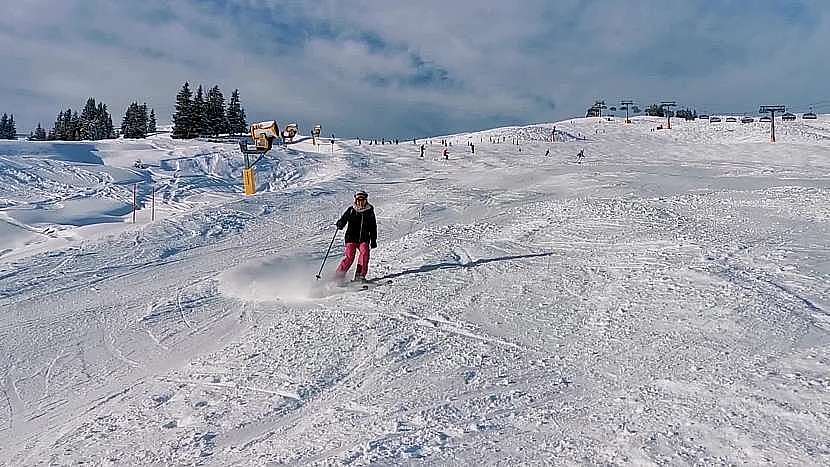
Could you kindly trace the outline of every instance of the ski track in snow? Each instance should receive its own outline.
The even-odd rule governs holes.
[[[630,125],[591,118],[560,122],[544,124],[433,138],[422,160],[414,143],[370,145],[349,141],[315,147],[306,141],[276,151],[258,171],[259,195],[245,199],[239,194],[240,161],[232,144],[150,138],[147,142],[109,142],[91,146],[18,143],[0,149],[0,233],[14,233],[16,243],[0,256],[0,371],[5,404],[0,404],[0,463],[23,465],[42,463],[265,465],[429,463],[433,464],[820,465],[830,463],[830,359],[830,120],[824,115],[817,122],[780,125],[778,144],[766,144],[766,126],[678,121],[672,131],[651,131],[661,120],[639,117]],[[291,277],[306,273],[311,285],[337,219],[359,187],[368,190],[379,219],[379,249],[373,250],[369,273],[377,285],[365,291],[324,292],[323,297],[291,301],[278,283],[255,276],[251,301],[234,296],[227,282],[255,273]],[[67,199],[130,203],[135,180],[154,181],[159,218],[151,224],[144,208],[137,226],[119,223],[128,214],[111,211],[119,222],[92,236],[86,233],[80,209],[67,204],[61,217],[25,217],[19,209],[52,210]],[[330,274],[343,251],[339,235],[325,271]],[[442,160],[440,139],[451,141],[450,160]],[[150,167],[131,169],[137,157]]]

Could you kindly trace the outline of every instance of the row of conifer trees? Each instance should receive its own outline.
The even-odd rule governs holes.
[[[205,93],[200,85],[194,97],[186,81],[177,95],[175,111],[173,117],[173,138],[192,138],[202,136],[217,136],[221,134],[244,134],[247,130],[247,126],[245,112],[241,105],[238,89],[235,88],[226,106],[224,95],[218,86],[213,87]],[[30,133],[29,140],[54,140],[71,141],[107,139],[116,137],[116,132],[107,105],[90,96],[80,114],[70,108],[59,112],[52,128],[48,131],[38,123],[37,128]],[[136,101],[129,105],[122,119],[119,133],[126,138],[142,138],[157,131],[155,112],[144,103],[140,104]],[[14,117],[3,114],[0,123],[0,139],[14,139],[16,135]]]
[[[241,105],[238,88],[234,90],[226,107],[223,93],[217,85],[213,87],[205,93],[201,84],[198,88],[194,96],[187,81],[177,94],[174,113],[172,117],[173,125],[172,134],[173,138],[192,138],[200,136],[217,136],[221,134],[239,134],[247,132],[247,126],[245,112]]]

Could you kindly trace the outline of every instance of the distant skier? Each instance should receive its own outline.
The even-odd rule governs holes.
[[[354,278],[355,281],[365,281],[368,270],[368,265],[370,257],[370,248],[376,248],[377,229],[376,224],[376,219],[373,206],[368,201],[368,194],[364,191],[358,191],[355,195],[354,204],[347,209],[336,224],[338,231],[346,227],[344,257],[337,268],[335,278],[342,281],[353,262],[358,249],[360,254]]]
[[[470,143],[471,151],[472,154],[475,154],[475,145],[472,143]]]
[[[547,149],[545,155],[545,157],[548,157],[550,153],[550,151],[551,150]]]
[[[581,149],[578,153],[576,157],[577,157],[577,163],[580,164],[581,164],[585,156],[584,155],[584,149]]]
[[[448,154],[449,156],[448,150],[446,147],[443,151],[443,155],[446,161],[447,159],[448,161]]]
[[[420,157],[423,158],[425,154],[425,146],[423,143],[420,147]]]

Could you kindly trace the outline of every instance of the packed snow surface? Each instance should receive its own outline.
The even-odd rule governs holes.
[[[241,157],[233,143],[170,140],[167,136],[94,143],[0,142],[0,395],[0,464],[236,465],[387,464],[414,462],[435,465],[608,464],[829,465],[830,454],[830,117],[777,124],[778,144],[768,143],[768,125],[674,121],[672,130],[657,130],[660,119],[581,119],[380,145],[348,140],[316,146],[308,139],[277,149],[257,166],[258,195],[241,195]],[[328,281],[344,249],[340,232],[319,281],[315,277],[334,233],[334,223],[359,189],[367,190],[378,217],[379,239],[370,264],[371,288],[335,287]],[[140,207],[132,221],[133,193]],[[446,161],[440,141],[451,143]]]

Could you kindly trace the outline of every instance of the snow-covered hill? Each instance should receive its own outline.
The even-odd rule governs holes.
[[[233,465],[425,462],[431,464],[827,464],[830,460],[830,352],[830,117],[777,124],[779,143],[768,144],[768,125],[673,121],[673,130],[655,130],[661,119],[638,118],[631,124],[592,118],[431,138],[423,160],[415,143],[376,145],[347,141],[314,147],[308,140],[275,152],[258,169],[259,195],[241,195],[241,160],[233,144],[173,141],[167,137],[99,143],[0,143],[0,382],[6,403],[0,402],[0,463],[191,464]],[[340,216],[357,189],[367,189],[378,214],[379,238],[368,272],[378,286],[359,292],[322,286],[314,279]],[[329,276],[343,250],[340,235],[324,272]],[[142,208],[131,223],[133,187],[137,185]],[[151,190],[155,190],[156,221],[150,221]],[[442,139],[452,144],[444,161]]]

